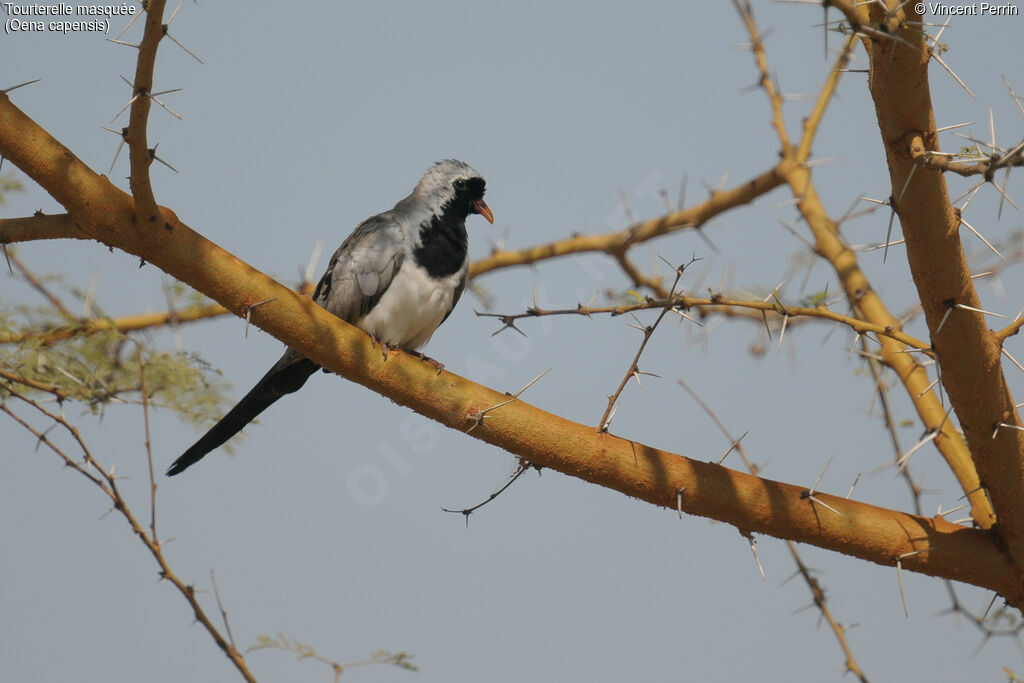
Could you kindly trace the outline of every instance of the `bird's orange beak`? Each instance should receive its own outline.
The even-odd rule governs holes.
[[[494,220],[493,213],[489,207],[481,198],[473,202],[473,206],[476,212],[486,219],[489,223],[493,224]]]

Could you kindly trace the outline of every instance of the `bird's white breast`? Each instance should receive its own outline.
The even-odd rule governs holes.
[[[360,328],[391,346],[409,350],[418,348],[426,344],[453,306],[454,292],[460,280],[465,276],[464,269],[448,277],[438,280],[432,279],[422,267],[417,266],[412,258],[407,258],[381,298],[368,314],[355,323]]]

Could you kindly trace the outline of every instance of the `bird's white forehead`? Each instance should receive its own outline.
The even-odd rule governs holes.
[[[466,179],[483,176],[467,164],[461,161],[453,159],[447,159],[436,163],[424,174],[417,187],[420,192],[428,194],[447,193],[451,191],[451,185],[454,180],[461,178]]]

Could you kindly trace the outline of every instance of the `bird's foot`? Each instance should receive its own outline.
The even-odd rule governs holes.
[[[425,362],[431,365],[435,368],[439,376],[446,366],[438,361],[418,351],[409,352],[416,356]]]
[[[384,341],[380,339],[375,335],[371,335],[371,344],[375,346],[375,345],[380,344],[382,351],[383,361],[386,362],[388,358],[388,352],[393,349]]]

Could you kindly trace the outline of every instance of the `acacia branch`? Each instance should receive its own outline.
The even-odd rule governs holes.
[[[783,111],[783,99],[777,90],[776,85],[770,74],[767,57],[762,36],[754,19],[752,6],[749,0],[733,0],[734,6],[737,10],[751,40],[750,48],[759,72],[758,85],[764,90],[768,97],[772,115],[771,124],[779,139],[782,149],[781,156],[784,158],[792,153],[791,145]]]
[[[0,344],[19,344],[27,341],[36,340],[45,345],[84,334],[113,330],[124,333],[183,323],[193,322],[224,315],[231,313],[218,303],[209,305],[191,306],[176,310],[123,316],[114,318],[92,318],[79,320],[72,324],[63,325],[49,330],[34,330],[17,333],[0,333]]]
[[[796,158],[796,152],[790,147],[784,147],[782,153],[794,162],[788,169],[785,178],[797,203],[797,208],[813,233],[814,251],[832,265],[855,315],[873,323],[895,331],[901,330],[901,324],[889,311],[858,264],[856,255],[841,238],[835,221],[829,216],[814,185],[810,168]],[[942,455],[970,501],[974,521],[983,528],[990,528],[995,520],[991,505],[984,491],[969,450],[953,426],[931,385],[925,368],[910,354],[902,353],[902,345],[889,336],[880,336],[881,358],[886,365],[895,371],[928,431],[936,434],[932,442]],[[853,45],[849,40],[834,64],[813,108],[814,115],[807,120],[800,150],[807,153],[816,128],[833,96]],[[765,48],[756,37],[756,25],[750,17],[745,23],[753,39],[755,54]],[[773,90],[767,90],[767,94],[774,110],[779,95]],[[890,51],[908,52],[887,39],[884,43]],[[896,90],[906,89],[904,84],[889,85]],[[749,7],[740,7],[741,14],[749,15]],[[763,63],[763,58],[755,57],[758,64]]]
[[[912,141],[909,149],[910,154],[916,164],[921,167],[953,173],[965,177],[981,175],[991,183],[995,172],[1001,168],[1017,167],[1024,166],[1024,143],[1019,144],[1012,150],[1004,155],[994,153],[988,157],[979,157],[974,154],[966,157],[959,153],[945,153],[925,149],[920,139]]]
[[[776,316],[815,318],[841,324],[860,334],[873,334],[877,337],[887,337],[909,348],[931,354],[930,345],[896,328],[834,312],[823,305],[813,307],[785,305],[777,301],[733,299],[717,295],[711,298],[699,298],[682,295],[677,295],[669,299],[648,299],[640,303],[605,307],[579,306],[567,309],[546,309],[531,307],[524,312],[511,314],[477,312],[477,316],[499,318],[505,327],[512,327],[515,321],[526,318],[567,315],[575,315],[588,317],[601,314],[616,316],[638,311],[668,307],[683,310],[697,309],[705,315],[716,313],[727,315],[736,313],[733,309],[771,313]],[[762,321],[761,314],[749,318],[758,322]]]
[[[46,392],[52,394],[56,399],[61,401],[68,398],[68,394],[62,390],[59,386],[50,383],[42,382],[7,371],[6,369],[0,368],[0,379],[5,380],[26,386],[36,390]]]
[[[146,16],[143,38],[140,42],[132,93],[133,101],[131,106],[129,123],[124,138],[129,146],[130,172],[129,182],[136,204],[136,216],[139,226],[154,227],[159,216],[150,178],[149,171],[155,152],[149,149],[147,139],[147,127],[153,89],[153,76],[158,46],[164,34],[162,19],[166,0],[149,0],[145,6]]]
[[[649,276],[645,274],[631,262],[626,254],[627,249],[623,249],[613,254],[613,257],[626,275],[633,283],[638,288],[646,288],[655,293],[655,295],[666,299],[670,293],[663,286],[661,278],[656,276]]]
[[[38,213],[30,217],[0,219],[0,223],[3,227],[3,243],[12,243],[36,240],[47,240],[65,238],[86,238],[78,235],[80,231],[68,214],[49,215]]]
[[[1022,326],[1024,326],[1024,316],[1021,316],[1012,323],[996,333],[996,336],[999,340],[1001,345],[1009,337],[1017,334]]]
[[[64,318],[74,320],[75,316],[66,308],[62,301],[47,288],[13,253],[7,253],[7,260],[16,267],[20,271],[22,276],[28,284],[47,300],[54,309]]]
[[[666,302],[662,306],[660,314],[652,325],[641,327],[637,326],[641,331],[643,335],[642,341],[624,376],[614,392],[608,396],[607,407],[603,413],[597,428],[600,431],[607,431],[618,401],[626,385],[631,378],[636,378],[639,384],[639,376],[643,374],[638,365],[639,361],[653,334],[669,311],[673,310],[672,296],[681,277],[685,266],[681,266],[676,269],[676,274]]]
[[[797,565],[798,572],[805,582],[811,592],[814,603],[832,631],[845,657],[844,665],[846,670],[854,675],[863,683],[868,683],[868,679],[854,656],[846,636],[847,627],[838,622],[828,606],[824,589],[805,564],[799,554],[795,544],[791,541],[786,541],[786,545]]]
[[[698,229],[712,218],[733,208],[751,203],[755,199],[784,184],[785,175],[792,163],[783,159],[778,165],[743,183],[727,190],[714,191],[709,199],[696,205],[667,214],[659,218],[638,222],[623,230],[597,235],[577,235],[567,239],[514,251],[497,251],[471,265],[470,276],[475,277],[487,272],[508,267],[533,264],[544,260],[572,254],[595,252],[602,252],[610,255],[623,254],[631,247],[657,237],[688,228]]]
[[[123,334],[167,326],[199,321],[229,314],[228,310],[217,303],[188,306],[180,309],[172,307],[165,311],[127,315],[118,317],[78,318],[65,308],[52,294],[45,290],[32,273],[12,255],[11,260],[21,271],[26,280],[50,302],[70,322],[48,329],[28,329],[16,332],[0,332],[0,344],[20,344],[30,341],[36,341],[45,346],[73,337],[114,330]],[[296,290],[303,294],[311,295],[315,286],[309,282],[302,282]],[[8,224],[0,218],[0,235],[4,235]],[[68,220],[60,222],[64,225],[75,225],[66,214],[61,214]],[[67,236],[61,233],[54,238]]]
[[[1024,605],[1024,584],[986,532],[818,493],[814,496],[840,513],[820,515],[816,502],[806,499],[807,488],[763,479],[593,430],[517,400],[491,412],[488,421],[470,434],[529,461],[657,505],[676,510],[678,490],[686,489],[680,506],[688,513],[720,520],[746,530],[804,542],[888,566],[904,555],[903,568],[987,587],[1004,595],[1013,605]],[[404,354],[390,354],[387,365],[364,333],[278,283],[196,233],[166,208],[160,208],[161,221],[151,230],[137,231],[133,199],[90,170],[8,100],[0,95],[0,151],[61,202],[85,234],[153,264],[215,300],[240,317],[251,310],[251,322],[319,364],[453,429],[465,430],[474,424],[471,416],[507,400],[505,395],[448,372],[438,375],[432,367]],[[268,300],[272,303],[252,309],[253,304]]]
[[[886,430],[894,449],[893,463],[898,466],[903,455],[895,422],[888,398],[888,389],[882,376],[882,369],[879,362],[869,356],[864,359],[871,373]],[[913,478],[909,467],[900,467],[898,471],[908,486],[914,508],[916,514],[922,514],[921,499],[922,489]],[[866,352],[866,345],[862,339],[862,347]]]
[[[177,576],[168,563],[156,535],[155,496],[156,485],[152,481],[152,463],[150,459],[151,484],[151,532],[143,526],[120,493],[113,470],[105,470],[92,454],[76,428],[59,415],[47,410],[37,402],[12,391],[11,396],[25,403],[68,432],[82,450],[83,456],[81,460],[73,458],[51,440],[45,432],[40,432],[3,402],[0,402],[0,409],[44,444],[60,458],[66,466],[76,471],[97,486],[111,501],[112,509],[118,512],[126,521],[134,534],[146,547],[158,565],[160,577],[170,582],[186,600],[190,606],[197,622],[201,624],[247,682],[255,683],[255,678],[249,670],[243,655],[216,628],[199,603],[193,586],[186,584]],[[147,451],[149,451],[148,422],[147,416]],[[144,399],[144,411],[149,409]]]
[[[856,660],[846,638],[846,628],[839,623],[828,606],[824,590],[808,569],[801,557],[795,543],[787,539],[786,546],[798,567],[798,572],[804,580],[810,591],[815,605],[828,623],[842,650],[846,659],[845,664],[846,669],[858,677],[863,683],[867,683],[867,679]],[[733,446],[739,455],[750,474],[758,475],[759,468],[747,455],[741,441],[743,437],[735,438],[715,412],[711,408],[698,394],[683,381],[678,382],[704,411]],[[748,538],[752,549],[754,548],[753,534],[741,530],[741,534]]]
[[[936,173],[913,173],[916,167],[914,147],[940,152],[929,88],[924,33],[918,28],[900,26],[899,35],[917,50],[887,41],[866,40],[872,67],[869,83],[888,164],[892,191],[904,234],[909,265],[930,332],[947,395],[955,409],[973,461],[995,510],[995,520],[974,519],[987,528],[997,519],[997,531],[1009,556],[1018,568],[1024,567],[1024,433],[1016,429],[996,429],[1000,423],[1023,425],[1001,368],[1001,339],[990,331],[982,313],[950,309],[957,304],[982,309],[959,236],[960,215],[950,202],[944,175]],[[873,20],[884,21],[888,18],[873,4],[868,10]]]

